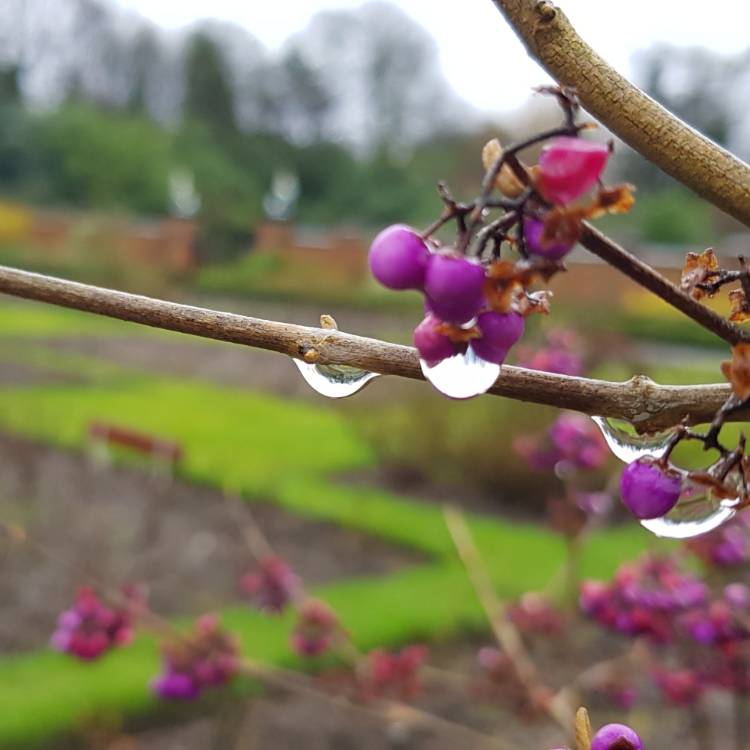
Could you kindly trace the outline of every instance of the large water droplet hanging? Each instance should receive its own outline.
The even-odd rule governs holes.
[[[659,458],[663,455],[674,433],[674,429],[649,434],[639,435],[628,421],[595,416],[593,420],[600,429],[611,451],[617,458],[626,463],[648,456]]]
[[[312,364],[296,358],[291,358],[308,384],[317,392],[329,398],[343,398],[355,394],[380,374],[358,368],[339,364]]]
[[[477,356],[469,346],[467,351],[445,359],[431,368],[424,360],[420,359],[420,365],[423,373],[436,389],[448,397],[456,399],[467,399],[484,393],[496,382],[501,370],[501,365],[488,362]]]
[[[718,497],[712,488],[686,479],[678,502],[670,512],[663,517],[641,521],[642,526],[656,535],[662,537],[676,539],[688,539],[712,531],[733,517],[740,498],[728,499]]]

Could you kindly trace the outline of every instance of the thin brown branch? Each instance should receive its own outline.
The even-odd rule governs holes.
[[[628,81],[601,58],[577,33],[561,10],[545,0],[493,0],[526,47],[529,54],[560,84],[574,88],[584,108],[625,142],[664,171],[736,219],[750,227],[750,166],[691,128]],[[678,19],[686,6],[677,5],[674,9]]]
[[[489,573],[484,565],[467,524],[459,509],[445,506],[444,511],[444,518],[456,550],[498,644],[511,663],[518,683],[526,692],[531,700],[546,688],[533,661],[528,653],[516,628],[506,615],[506,608],[497,597]],[[565,732],[570,732],[574,722],[569,691],[564,690],[558,692],[547,706],[547,714],[562,727]]]
[[[293,357],[301,357],[314,349],[319,363],[345,364],[374,372],[420,380],[424,379],[414,348],[336,331],[266,320],[175,303],[55,278],[0,266],[0,292],[162,329],[274,351]],[[642,375],[621,383],[547,373],[505,365],[490,393],[515,399],[579,411],[588,414],[627,419],[644,432],[677,424],[686,416],[690,423],[709,423],[730,394],[727,384],[684,386],[659,385]],[[740,419],[744,413],[731,414],[731,419]]]
[[[724,318],[688,295],[646,263],[614,242],[585,221],[580,244],[597,256],[692,319],[697,323],[726,341],[731,345],[750,340],[748,332]]]

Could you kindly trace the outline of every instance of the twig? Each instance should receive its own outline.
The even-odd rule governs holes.
[[[321,363],[350,365],[374,372],[420,380],[424,379],[415,349],[336,331],[271,321],[175,303],[50,277],[0,266],[0,292],[163,329],[275,351],[294,357],[300,357],[314,348]],[[640,431],[652,431],[678,424],[686,415],[692,424],[710,422],[731,391],[727,384],[680,386],[659,385],[642,375],[620,383],[560,375],[504,365],[501,375],[489,393],[515,399],[579,411],[587,414],[624,419],[633,422]],[[730,419],[740,419],[743,412],[731,414]]]
[[[628,81],[605,62],[577,33],[561,10],[545,0],[493,0],[526,47],[530,56],[539,62],[556,81],[575,90],[583,107],[626,143],[665,172],[736,219],[750,226],[750,167],[746,164],[680,120]],[[677,16],[687,8],[696,7],[685,5],[674,8]]]
[[[712,332],[732,345],[742,342],[750,341],[750,334],[692,298],[644,262],[604,235],[588,223],[584,223],[584,229],[579,243],[588,250],[629,277],[640,285],[649,290],[708,330]]]
[[[505,610],[495,593],[490,576],[483,564],[468,527],[461,512],[457,509],[445,505],[444,512],[445,521],[457,552],[464,566],[494,635],[506,656],[510,660],[519,683],[530,696],[534,695],[543,684],[536,668],[528,654],[516,629],[506,616]],[[573,725],[573,717],[568,691],[563,690],[557,692],[547,707],[548,714],[569,734]]]
[[[401,722],[429,727],[439,732],[449,734],[470,744],[460,747],[493,748],[497,750],[513,750],[513,747],[499,737],[489,735],[407,704],[386,700],[382,700],[369,704],[357,704],[333,698],[315,687],[312,680],[303,675],[277,667],[269,668],[254,662],[244,661],[243,666],[246,674],[262,681],[320,700],[324,700],[360,713],[374,716],[389,722]]]

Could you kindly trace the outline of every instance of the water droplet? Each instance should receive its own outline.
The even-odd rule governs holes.
[[[642,526],[657,536],[675,539],[688,539],[712,531],[733,517],[740,498],[728,499],[717,497],[713,489],[688,479],[684,482],[679,501],[671,511],[662,518],[641,520]]]
[[[674,429],[667,430],[655,433],[639,435],[628,421],[595,416],[593,420],[600,429],[612,453],[623,462],[628,463],[648,455],[658,459],[663,455],[670,440],[674,433]]]
[[[296,358],[291,358],[297,367],[305,380],[314,390],[322,395],[332,398],[343,398],[355,394],[380,374],[345,365],[333,364],[310,364]]]
[[[420,365],[423,373],[436,389],[448,397],[456,399],[467,399],[484,393],[496,382],[501,370],[501,365],[488,362],[477,356],[470,346],[465,353],[461,353],[445,359],[433,367],[429,366],[424,360],[420,359]]]

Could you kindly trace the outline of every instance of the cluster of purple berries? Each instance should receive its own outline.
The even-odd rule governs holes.
[[[452,356],[466,352],[469,346],[480,359],[501,365],[509,350],[522,336],[524,329],[524,317],[515,311],[499,312],[488,309],[485,297],[486,270],[480,263],[454,252],[440,252],[421,237],[415,230],[403,225],[394,225],[382,231],[373,241],[368,258],[374,278],[390,289],[414,289],[424,292],[427,315],[415,330],[414,341],[422,359],[431,367]],[[477,337],[465,342],[452,333],[452,328],[475,324]]]
[[[522,336],[525,326],[523,314],[513,308],[514,302],[505,295],[493,294],[491,272],[476,259],[467,257],[455,250],[439,247],[406,225],[393,225],[377,235],[370,248],[369,261],[372,274],[385,287],[395,290],[417,290],[424,293],[426,316],[415,330],[414,341],[422,359],[430,368],[451,357],[471,351],[481,360],[499,365],[504,362],[510,349]],[[591,188],[597,181],[607,161],[609,150],[606,146],[571,137],[555,139],[543,149],[535,171],[536,187],[548,202],[559,205],[567,204]],[[546,227],[544,214],[524,216],[523,223],[525,246],[530,255],[554,261],[560,260],[572,249],[574,242],[549,241],[545,239]]]
[[[707,564],[721,568],[727,568],[746,564],[750,559],[750,511],[738,512],[734,518],[716,530],[695,538],[688,540],[687,547],[697,556]]]
[[[56,629],[51,638],[52,647],[86,661],[95,660],[111,649],[131,643],[133,636],[133,630],[130,612],[125,609],[113,609],[104,605],[91,587],[83,587],[78,591],[74,605],[62,613],[59,617]]]
[[[580,598],[582,610],[606,628],[631,637],[644,636],[651,645],[659,648],[659,655],[654,657],[653,679],[666,701],[674,705],[689,706],[699,699],[707,688],[714,687],[738,693],[750,693],[750,588],[740,582],[727,585],[718,597],[711,598],[708,587],[693,576],[680,570],[675,562],[668,558],[646,558],[642,561],[622,566],[610,584],[590,581],[583,584]]]
[[[368,653],[368,669],[364,679],[364,685],[360,686],[367,698],[378,697],[391,694],[395,695],[404,700],[410,700],[416,697],[421,691],[420,670],[428,654],[427,647],[420,645],[409,645],[396,652],[391,652],[380,649]]]
[[[258,608],[264,611],[276,614],[282,613],[287,607],[302,591],[301,581],[288,564],[279,557],[268,557],[261,560],[257,570],[244,574],[240,581],[240,589]]]
[[[681,570],[671,558],[647,557],[621,566],[609,584],[597,581],[586,581],[581,585],[580,606],[584,613],[606,628],[627,636],[643,636],[657,643],[669,643],[675,639],[675,624],[678,616],[705,605],[709,598],[709,588],[694,576]]]
[[[589,471],[601,468],[607,461],[609,453],[606,443],[600,432],[589,418],[576,413],[566,412],[557,418],[544,435],[539,437],[521,436],[514,440],[513,447],[516,454],[525,459],[531,468],[536,471],[545,471],[555,469],[560,473],[569,473],[568,470]]]
[[[297,620],[290,639],[293,650],[301,656],[308,657],[318,656],[329,650],[341,632],[338,618],[331,608],[320,600],[311,599],[304,602],[299,608]]]
[[[218,617],[206,614],[197,620],[193,631],[187,636],[165,643],[162,649],[162,673],[154,679],[151,685],[152,691],[160,698],[168,700],[195,700],[206,690],[228,684],[239,672],[240,664],[239,649],[236,640],[222,629]]]

